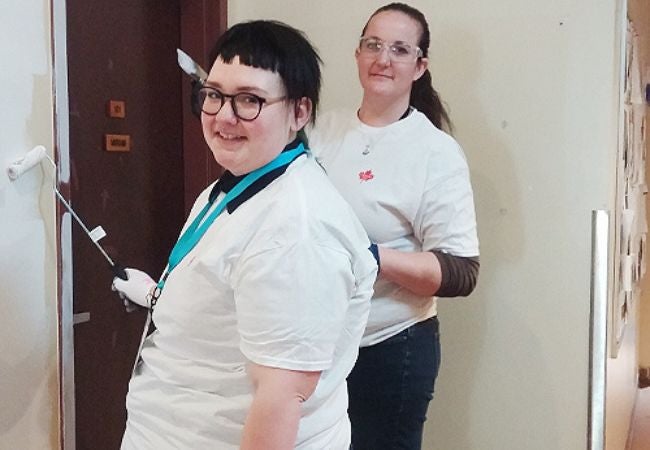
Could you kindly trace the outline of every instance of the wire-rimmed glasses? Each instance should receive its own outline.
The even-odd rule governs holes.
[[[362,54],[375,57],[381,53],[386,47],[390,60],[396,62],[410,62],[422,57],[423,53],[420,48],[400,41],[391,42],[387,42],[375,37],[361,37],[359,41],[359,49]]]

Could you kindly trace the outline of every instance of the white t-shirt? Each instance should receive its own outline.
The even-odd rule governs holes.
[[[296,449],[348,449],[350,436],[345,379],[353,367],[367,317],[376,269],[366,233],[347,204],[340,196],[311,156],[301,156],[288,167],[286,172],[240,206],[231,214],[224,210],[196,246],[170,274],[152,315],[158,329],[147,338],[127,396],[128,422],[122,445],[123,449],[156,449],[226,450],[239,448],[244,423],[253,397],[253,389],[246,368],[248,362],[284,369],[322,372],[314,394],[302,404]],[[198,197],[187,224],[207,202],[211,186]]]
[[[438,250],[458,256],[475,257],[479,254],[473,197],[467,164],[461,148],[453,138],[437,128],[420,111],[414,110],[405,118],[385,127],[372,127],[360,122],[355,111],[334,111],[319,117],[316,128],[310,131],[309,140],[312,151],[344,198],[348,201],[366,229],[371,240],[379,245],[404,251],[423,251]],[[361,346],[373,345],[397,334],[411,325],[436,315],[435,297],[418,296],[394,283],[383,280],[380,274],[377,280],[367,327]]]

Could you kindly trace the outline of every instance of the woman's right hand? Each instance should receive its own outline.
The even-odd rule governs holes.
[[[127,302],[131,302],[148,309],[151,307],[151,301],[152,293],[156,286],[156,282],[146,273],[137,269],[130,268],[126,268],[127,279],[125,280],[119,277],[114,278],[111,286],[112,290],[117,291],[119,295],[125,302],[125,306],[128,306]]]

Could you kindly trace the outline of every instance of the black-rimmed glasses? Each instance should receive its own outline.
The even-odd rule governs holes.
[[[243,92],[232,95],[227,95],[212,87],[204,86],[198,91],[198,104],[202,112],[209,115],[216,115],[221,110],[227,99],[230,99],[232,109],[235,116],[241,120],[248,121],[253,121],[259,116],[264,105],[270,105],[286,99],[286,96],[271,99],[267,99],[250,93]]]

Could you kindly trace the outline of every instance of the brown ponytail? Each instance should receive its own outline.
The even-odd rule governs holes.
[[[414,107],[421,112],[438,128],[452,133],[453,127],[447,112],[439,97],[437,91],[433,88],[432,83],[431,75],[428,68],[421,77],[413,83],[410,96],[410,105]]]

